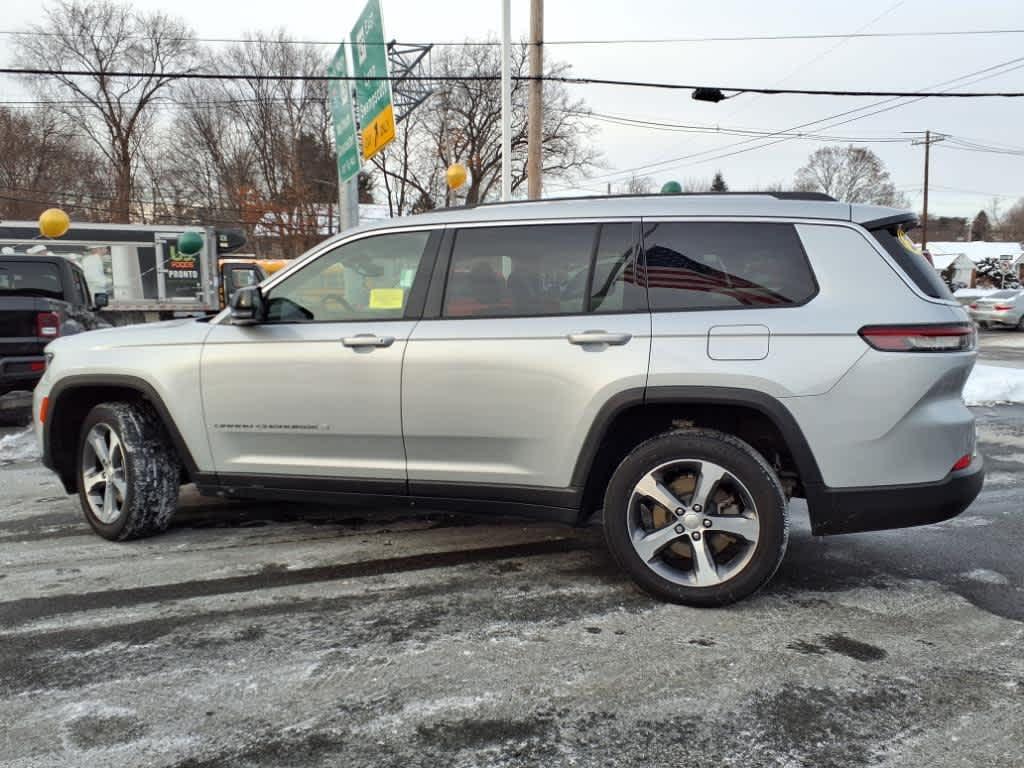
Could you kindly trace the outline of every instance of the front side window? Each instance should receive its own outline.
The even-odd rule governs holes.
[[[649,299],[653,310],[728,309],[750,307],[779,307],[803,304],[815,295],[817,286],[794,226],[790,224],[749,222],[648,223],[642,228]]]
[[[337,322],[388,319],[401,319],[430,233],[418,232],[388,234],[365,238],[342,245],[316,259],[270,290],[267,300],[267,320],[273,322]]]

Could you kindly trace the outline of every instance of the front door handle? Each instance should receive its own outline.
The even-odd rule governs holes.
[[[590,330],[577,333],[570,333],[567,337],[570,344],[579,345],[612,345],[616,346],[625,344],[633,337],[628,333],[612,333],[599,330]]]
[[[391,336],[377,336],[376,334],[368,333],[343,338],[342,343],[345,347],[354,348],[363,348],[372,347],[376,348],[383,347],[389,347],[394,343],[395,338]]]

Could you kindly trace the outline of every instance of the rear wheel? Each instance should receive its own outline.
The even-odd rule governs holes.
[[[713,430],[682,430],[663,434],[638,446],[620,465],[612,476],[605,498],[604,525],[606,541],[614,557],[641,588],[664,600],[698,606],[724,605],[752,594],[772,577],[784,555],[788,537],[787,503],[776,473],[759,453],[740,439]]]
[[[166,529],[177,504],[181,464],[161,422],[151,407],[143,403],[114,402],[97,405],[87,416],[82,427],[79,446],[79,496],[86,519],[95,532],[107,539],[120,541],[152,535]]]

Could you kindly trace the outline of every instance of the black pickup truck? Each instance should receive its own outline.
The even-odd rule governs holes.
[[[107,295],[101,293],[91,296],[82,269],[70,260],[57,256],[14,256],[0,255],[0,396],[12,391],[33,389],[45,370],[44,347],[55,338],[110,325],[99,316],[98,311],[107,304]]]

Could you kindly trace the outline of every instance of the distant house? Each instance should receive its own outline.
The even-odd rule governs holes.
[[[978,277],[974,266],[979,262],[990,257],[998,259],[1009,257],[1011,272],[1024,282],[1024,250],[1019,242],[988,242],[976,241],[974,242],[929,242],[927,248],[937,271],[942,272],[952,264],[955,270],[953,280],[954,284],[961,284],[967,287],[977,287]]]

